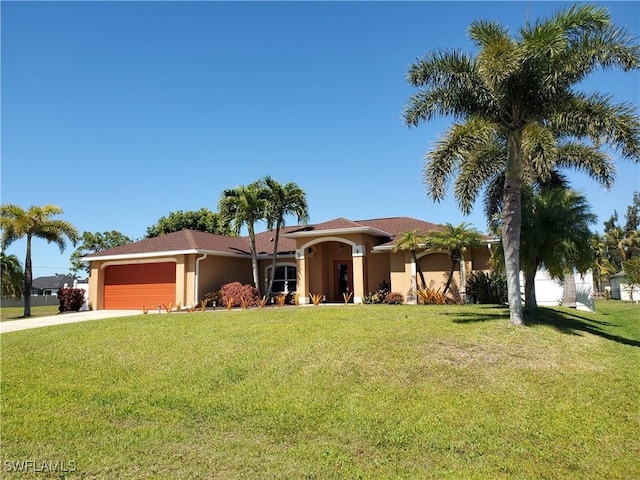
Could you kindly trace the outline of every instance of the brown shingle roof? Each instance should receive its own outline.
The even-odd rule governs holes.
[[[95,253],[85,256],[89,260],[95,257],[123,255],[130,255],[184,251],[207,251],[234,254],[250,254],[249,240],[242,238],[230,237],[192,230],[183,230],[147,239]]]
[[[193,230],[183,230],[113,248],[100,252],[90,254],[84,257],[88,260],[110,256],[130,256],[169,252],[216,252],[222,254],[233,254],[250,255],[250,245],[248,236],[240,238],[219,235]],[[340,217],[332,220],[313,225],[303,226],[290,226],[282,229],[279,239],[278,254],[291,253],[296,250],[296,242],[294,238],[288,238],[283,235],[288,234],[346,229],[369,228],[377,231],[371,232],[381,237],[381,245],[393,245],[400,234],[414,230],[423,235],[429,231],[442,229],[444,226],[408,217],[394,217],[353,221]],[[274,231],[267,231],[256,234],[256,247],[258,254],[271,254],[273,250]]]

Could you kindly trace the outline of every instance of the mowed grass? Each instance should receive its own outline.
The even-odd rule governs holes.
[[[448,478],[453,479],[640,479],[640,307],[613,301],[599,303],[595,314],[558,309],[540,309],[529,328],[510,327],[506,309],[488,306],[331,306],[137,316],[2,334],[2,467],[4,477],[12,477],[11,462],[73,462],[75,471],[57,472],[50,476],[75,478],[356,479]]]
[[[0,321],[6,321],[10,320],[23,319],[24,307],[20,306],[21,307],[4,307],[0,308]],[[51,316],[59,314],[59,304],[54,305],[42,306],[31,306],[31,318],[47,316]]]

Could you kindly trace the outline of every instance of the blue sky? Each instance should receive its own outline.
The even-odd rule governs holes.
[[[492,19],[515,31],[527,20],[550,15],[565,3],[555,2],[1,2],[2,56],[1,201],[25,207],[54,203],[64,208],[63,218],[74,224],[80,232],[117,230],[133,238],[143,238],[146,228],[173,210],[217,209],[218,196],[225,189],[249,183],[269,174],[282,183],[294,181],[307,192],[312,224],[342,216],[353,220],[392,216],[410,216],[437,223],[468,222],[483,231],[487,230],[480,201],[470,216],[462,216],[452,198],[434,205],[426,196],[421,174],[424,154],[450,123],[444,118],[411,129],[402,125],[402,107],[415,90],[404,81],[408,66],[431,49],[459,49],[474,52],[465,31],[473,19]],[[619,169],[615,186],[609,193],[581,174],[569,173],[572,186],[586,194],[599,219],[593,230],[603,231],[602,224],[617,209],[621,220],[635,190],[640,190],[640,166],[613,156]],[[583,87],[611,93],[619,100],[640,104],[640,73],[609,72],[593,76]],[[36,239],[33,246],[34,276],[68,272],[71,244],[61,256],[58,248]],[[639,37],[640,9],[639,2],[603,2],[617,24]],[[6,251],[24,260],[24,242],[17,242]]]

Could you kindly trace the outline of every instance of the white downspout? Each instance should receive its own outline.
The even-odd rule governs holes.
[[[200,261],[205,259],[209,255],[206,253],[201,257],[196,259],[195,281],[194,290],[194,294],[195,296],[193,305],[198,305],[199,284]]]

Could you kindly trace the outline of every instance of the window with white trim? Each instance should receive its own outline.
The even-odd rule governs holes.
[[[296,276],[296,267],[294,266],[282,265],[284,266],[276,266],[274,281],[272,289],[272,293],[295,292],[297,287]]]

